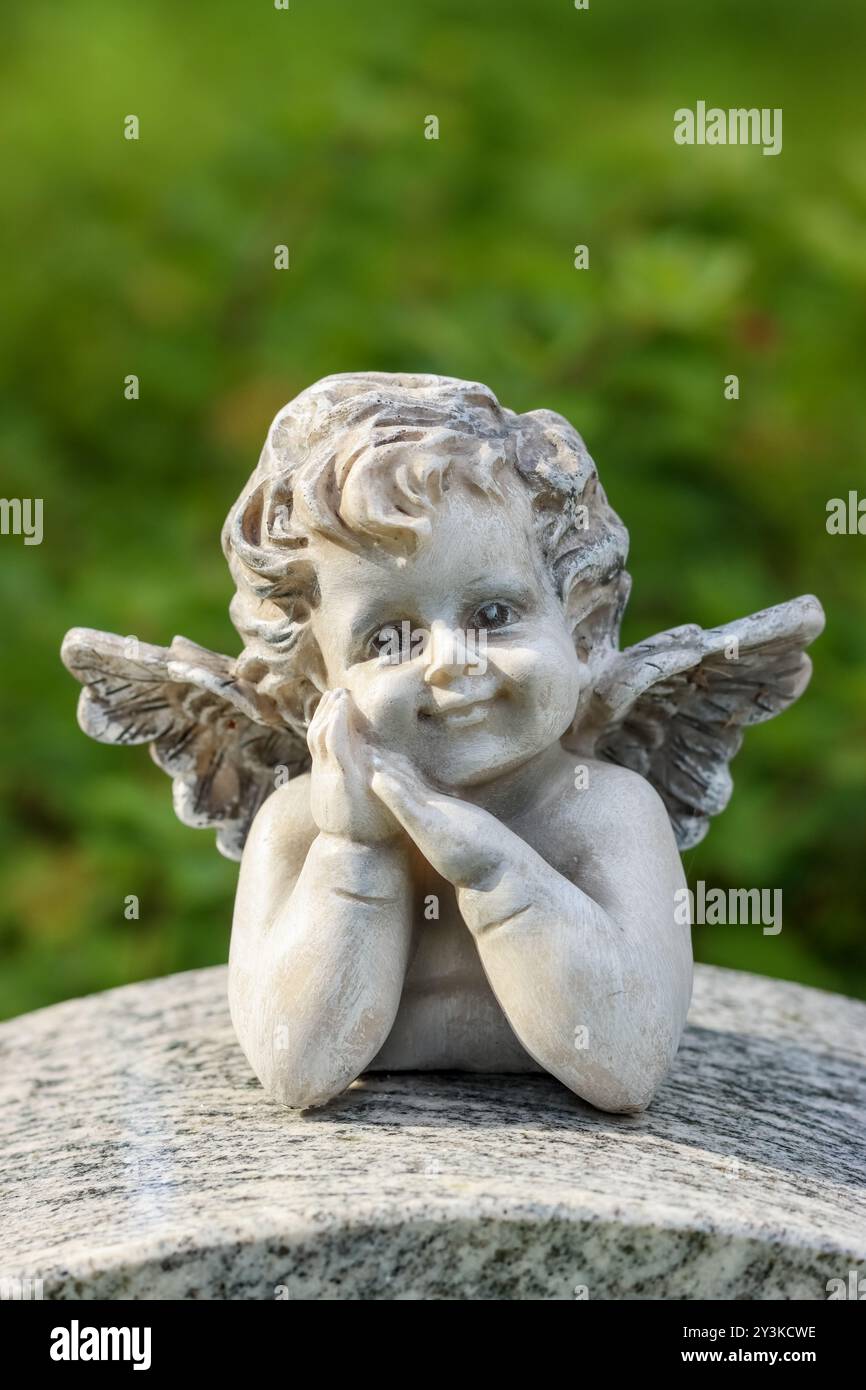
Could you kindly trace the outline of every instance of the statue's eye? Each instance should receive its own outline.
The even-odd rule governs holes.
[[[396,622],[388,623],[377,630],[370,639],[368,645],[371,656],[378,657],[382,662],[395,663],[409,659],[411,655],[412,637],[412,626],[406,619]]]
[[[500,601],[492,601],[478,609],[470,621],[469,628],[492,631],[505,627],[515,620],[516,614],[508,604]]]

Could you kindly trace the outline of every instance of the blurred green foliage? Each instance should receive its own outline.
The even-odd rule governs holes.
[[[356,369],[426,370],[484,380],[513,409],[558,408],[583,432],[613,503],[631,529],[634,591],[624,636],[628,642],[687,620],[713,625],[811,590],[829,613],[810,691],[792,711],[747,736],[731,806],[686,861],[691,882],[784,888],[784,931],[765,938],[758,927],[695,928],[697,957],[858,994],[866,993],[863,892],[866,767],[866,537],[826,535],[826,499],[866,487],[862,366],[866,355],[866,159],[861,85],[866,12],[844,0],[735,0],[598,3],[579,13],[568,0],[293,1],[285,12],[265,0],[212,0],[207,4],[32,1],[5,15],[0,106],[4,168],[2,495],[45,498],[43,546],[0,537],[3,649],[0,1013],[11,1014],[105,986],[226,959],[235,867],[218,856],[211,836],[176,823],[166,780],[142,751],[101,748],[75,727],[76,687],[57,659],[64,629],[79,623],[165,643],[178,631],[220,651],[237,652],[218,531],[278,407],[323,373]],[[696,103],[784,108],[784,152],[772,159],[755,147],[679,148],[672,139],[674,109]],[[275,244],[290,246],[291,270],[274,270]],[[142,122],[138,143],[121,138],[128,113]],[[573,247],[590,246],[590,270],[573,269]],[[723,399],[723,378],[740,375],[740,400]],[[141,379],[140,401],[123,399],[128,372]],[[141,920],[123,919],[128,893],[140,896]],[[440,117],[440,140],[423,139],[425,115]]]

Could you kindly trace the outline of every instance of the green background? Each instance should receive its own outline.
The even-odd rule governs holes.
[[[165,644],[176,631],[228,654],[240,648],[226,614],[231,588],[217,538],[223,518],[251,469],[274,411],[321,374],[356,369],[433,371],[485,381],[513,409],[557,408],[583,432],[613,504],[631,529],[634,590],[623,638],[630,642],[683,621],[714,625],[805,592],[817,592],[829,615],[810,691],[789,713],[747,735],[731,805],[685,862],[692,883],[784,889],[784,930],[766,938],[758,927],[695,927],[697,958],[866,995],[862,890],[866,834],[866,537],[826,534],[826,500],[866,486],[863,387],[866,346],[866,160],[862,92],[866,11],[845,0],[602,3],[578,13],[569,0],[292,1],[287,13],[262,0],[29,3],[4,18],[0,119],[3,137],[2,493],[45,498],[43,545],[0,536],[3,619],[0,1012],[7,1015],[114,984],[226,959],[236,866],[218,857],[211,836],[175,822],[168,783],[142,750],[99,747],[76,729],[77,687],[57,658],[63,631],[84,624]],[[703,99],[710,105],[784,108],[783,153],[772,159],[755,147],[676,147],[672,112]],[[590,246],[590,270],[573,269],[575,244]],[[140,401],[123,399],[126,374],[140,376]],[[739,374],[740,400],[724,400],[723,378]],[[274,270],[276,244],[290,246],[291,269]],[[124,898],[139,895],[141,920],[124,920]],[[140,141],[123,139],[123,118],[137,114]],[[426,115],[440,117],[440,140],[423,139]]]

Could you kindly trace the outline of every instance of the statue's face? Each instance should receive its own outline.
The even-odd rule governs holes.
[[[529,497],[518,478],[507,482],[504,501],[486,498],[457,478],[431,515],[432,533],[409,557],[387,555],[371,548],[358,555],[318,536],[312,545],[322,595],[311,621],[324,658],[329,687],[345,686],[373,728],[378,742],[407,756],[423,776],[445,787],[478,786],[524,763],[556,742],[573,721],[580,685],[580,667],[562,607],[545,572],[532,529]]]

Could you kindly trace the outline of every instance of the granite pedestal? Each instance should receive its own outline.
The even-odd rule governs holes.
[[[291,1113],[266,1100],[236,1043],[228,1016],[224,967],[190,972],[58,1005],[0,1025],[3,1162],[0,1275],[40,1280],[47,1299],[826,1299],[828,1281],[866,1273],[866,1004],[738,972],[699,966],[690,1021],[675,1067],[648,1113],[618,1117],[592,1110],[547,1075],[371,1074],[319,1112]]]

